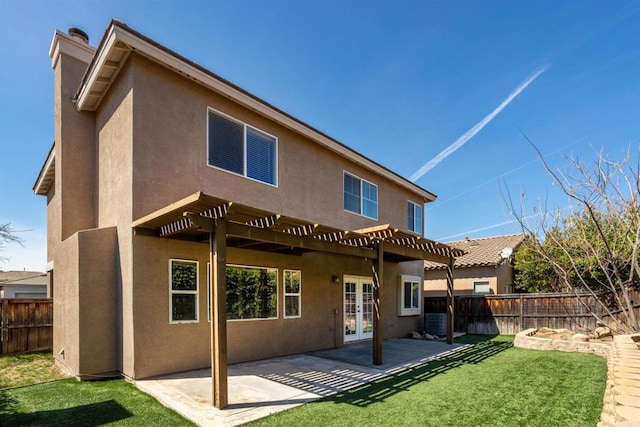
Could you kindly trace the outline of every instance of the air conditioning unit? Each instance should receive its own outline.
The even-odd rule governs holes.
[[[445,313],[425,313],[424,324],[425,332],[434,335],[438,335],[443,336],[447,334],[447,321]]]

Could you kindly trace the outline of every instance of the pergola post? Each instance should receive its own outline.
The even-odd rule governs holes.
[[[227,343],[226,296],[226,243],[227,221],[218,219],[214,230],[210,232],[210,262],[211,268],[210,281],[211,291],[210,295],[211,317],[211,329],[212,403],[217,409],[223,409],[228,406],[228,378]]]
[[[453,275],[455,258],[451,257],[449,262],[446,268],[447,290],[447,344],[453,344],[454,326],[454,295],[453,297],[454,286]]]
[[[383,263],[384,253],[383,246],[383,242],[379,241],[377,244],[377,258],[374,262],[374,276],[373,299],[374,312],[373,323],[373,365],[381,365],[383,362],[383,353],[382,349],[383,335],[381,308],[381,301],[380,297],[382,284],[384,280]]]

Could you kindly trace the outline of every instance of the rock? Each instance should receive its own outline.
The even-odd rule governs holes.
[[[589,341],[589,337],[587,335],[580,333],[575,333],[570,339],[570,341],[577,342],[587,342]]]
[[[550,328],[546,327],[540,327],[542,328],[538,328],[537,332],[545,334],[552,333],[554,332],[554,330]]]
[[[437,338],[432,335],[427,333],[425,333],[424,338],[424,339],[429,340],[434,340]]]
[[[571,332],[570,330],[563,328],[559,328],[561,329],[554,329],[555,334],[556,333],[563,334],[570,334]]]
[[[596,338],[600,338],[608,336],[612,336],[612,330],[607,327],[599,327],[595,329],[594,334]]]
[[[415,331],[411,333],[411,338],[416,339],[421,339],[423,338],[422,335],[417,332],[415,332]]]

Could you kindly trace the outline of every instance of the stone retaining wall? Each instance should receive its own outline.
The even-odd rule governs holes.
[[[552,350],[569,352],[592,353],[602,357],[608,358],[611,352],[611,344],[599,342],[578,342],[556,339],[542,338],[533,336],[537,330],[536,328],[531,328],[517,334],[514,340],[514,346],[522,348],[540,350]]]

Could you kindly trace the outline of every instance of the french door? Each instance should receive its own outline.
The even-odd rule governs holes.
[[[372,338],[373,334],[373,281],[371,278],[358,276],[344,276],[343,280],[344,286],[344,343]]]

